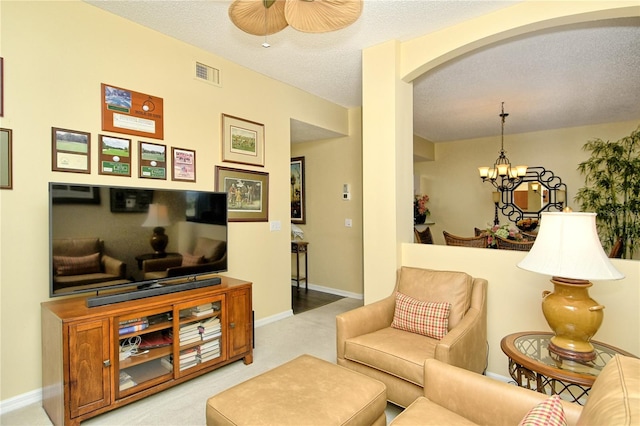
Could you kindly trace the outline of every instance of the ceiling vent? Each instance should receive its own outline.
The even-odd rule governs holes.
[[[201,81],[205,81],[209,83],[217,86],[221,86],[221,81],[220,70],[198,62],[196,62],[195,73],[195,78]]]

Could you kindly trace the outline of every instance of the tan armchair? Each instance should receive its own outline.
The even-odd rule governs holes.
[[[424,395],[414,402],[391,422],[391,426],[448,425],[517,425],[532,408],[550,397],[547,395],[496,380],[445,364],[436,360],[427,360],[424,367],[425,381]],[[634,425],[640,423],[640,359],[616,355],[607,364],[595,381],[584,407],[574,403],[561,401],[566,421],[569,426],[578,425]]]
[[[145,279],[157,279],[216,271],[226,269],[227,253],[226,241],[217,240],[204,237],[198,237],[192,253],[173,257],[158,258],[145,260],[141,263]]]
[[[122,261],[104,254],[104,242],[97,238],[67,238],[53,240],[52,246],[53,264],[53,280],[58,291],[63,292],[65,288],[81,286],[90,286],[96,284],[113,283],[126,283],[126,264]]]
[[[487,361],[486,300],[487,280],[479,278],[474,278],[463,272],[438,271],[416,268],[403,267],[399,270],[394,292],[387,298],[342,314],[336,317],[337,335],[337,363],[386,383],[388,400],[404,408],[424,393],[424,360],[433,358],[480,374],[485,370]],[[447,333],[441,340],[391,327],[396,307],[396,291],[418,300],[433,302],[449,302],[451,306]]]

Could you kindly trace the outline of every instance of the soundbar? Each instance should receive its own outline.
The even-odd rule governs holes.
[[[221,278],[216,277],[197,281],[191,281],[183,283],[166,285],[161,285],[157,287],[152,287],[136,291],[103,295],[91,297],[86,299],[86,303],[87,307],[94,307],[127,301],[140,299],[160,295],[216,285],[221,284]]]

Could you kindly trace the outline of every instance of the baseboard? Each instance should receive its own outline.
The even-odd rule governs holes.
[[[293,316],[293,311],[294,310],[291,309],[287,310],[280,313],[255,321],[254,326],[256,328],[275,322],[285,318]]]
[[[485,372],[485,376],[508,384],[515,384],[515,383],[512,378],[510,378],[493,373],[489,372]]]
[[[322,286],[309,283],[308,287],[309,289],[322,292],[336,295],[355,299],[359,300],[363,300],[363,294],[349,292],[333,288],[327,287]],[[291,281],[293,287],[297,286],[295,280]],[[299,287],[304,288],[304,284],[302,282]]]
[[[0,401],[0,415],[34,404],[39,404],[42,400],[42,389],[41,388],[4,400]]]

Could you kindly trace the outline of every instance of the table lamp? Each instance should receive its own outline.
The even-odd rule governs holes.
[[[588,289],[593,284],[588,280],[615,280],[625,278],[612,264],[602,248],[597,232],[595,218],[597,213],[572,212],[549,212],[541,213],[540,229],[533,246],[528,254],[517,266],[526,270],[552,276],[554,292],[544,291],[543,296],[542,309],[546,320],[555,335],[550,339],[549,350],[562,358],[577,361],[589,361],[595,359],[595,351],[590,342],[602,323],[604,306],[600,305],[589,296]]]
[[[145,227],[154,227],[150,242],[156,256],[161,257],[165,255],[165,249],[168,244],[168,237],[165,233],[164,226],[170,225],[167,206],[162,204],[158,204],[154,203],[149,205],[148,214],[146,219],[142,226]]]

